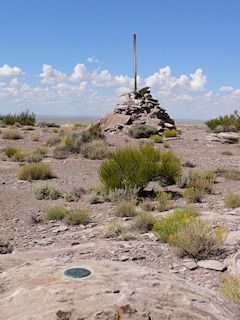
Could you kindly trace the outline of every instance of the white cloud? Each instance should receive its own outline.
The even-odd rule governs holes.
[[[16,67],[16,66],[12,68],[6,64],[1,67],[0,70],[0,80],[10,78],[22,78],[26,76],[26,73],[21,70],[20,68]]]
[[[90,74],[87,70],[85,65],[83,64],[78,63],[75,67],[74,69],[74,73],[69,77],[68,76],[68,81],[79,82],[83,81],[90,80],[91,76]]]
[[[96,56],[91,57],[87,58],[87,62],[91,63],[95,62],[93,63],[100,63],[100,61],[99,60],[94,57]]]
[[[66,79],[66,74],[62,73],[61,72],[54,69],[53,68],[52,66],[44,64],[42,69],[43,71],[44,72],[39,75],[40,78],[44,78],[41,81],[41,83],[46,84],[56,84],[54,83],[64,82]]]
[[[132,91],[132,89],[128,87],[121,87],[114,90],[114,92],[119,96],[120,96],[127,93]]]
[[[202,69],[197,69],[194,74],[190,74],[191,81],[187,75],[182,75],[178,78],[171,76],[171,69],[168,65],[164,68],[160,68],[158,72],[151,76],[145,79],[146,85],[155,88],[157,88],[162,91],[168,91],[191,92],[200,92],[205,90],[204,85],[208,84],[207,83],[206,76],[202,76]]]
[[[218,90],[221,92],[230,92],[234,90],[235,89],[231,86],[223,86]]]

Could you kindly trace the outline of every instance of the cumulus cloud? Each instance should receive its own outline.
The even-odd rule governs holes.
[[[87,58],[87,62],[91,63],[95,62],[93,63],[100,63],[100,61],[99,60],[94,57],[96,56],[91,57]]]
[[[132,91],[132,89],[128,87],[121,87],[114,90],[114,92],[119,96],[120,96],[127,93]]]
[[[231,86],[223,86],[218,90],[221,92],[230,92],[234,90],[235,89]]]
[[[160,89],[162,91],[168,91],[191,92],[200,92],[205,90],[204,86],[207,82],[206,76],[203,75],[203,70],[199,68],[192,74],[190,76],[192,80],[186,75],[182,75],[178,78],[171,76],[171,69],[168,65],[164,68],[160,68],[158,72],[151,76],[145,79],[146,85],[151,87]]]
[[[78,63],[75,67],[74,69],[74,73],[69,77],[68,76],[68,81],[79,82],[83,81],[90,80],[91,76],[89,72],[87,70],[86,66],[83,64]]]
[[[26,73],[21,70],[20,68],[16,67],[16,66],[12,68],[6,64],[1,67],[0,70],[0,80],[10,78],[22,78],[26,76]]]
[[[66,78],[66,74],[62,73],[61,72],[54,69],[53,68],[51,65],[48,65],[44,64],[42,69],[43,71],[44,72],[40,74],[39,77],[42,78],[41,83],[46,84],[53,84],[65,81],[67,77]]]

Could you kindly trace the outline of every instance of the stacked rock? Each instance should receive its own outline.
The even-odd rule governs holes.
[[[157,128],[159,132],[163,132],[164,130],[169,129],[175,128],[174,124],[174,120],[171,119],[165,109],[161,108],[158,101],[152,97],[149,87],[145,87],[135,92],[131,92],[123,95],[124,97],[124,103],[118,103],[113,112],[102,117],[100,121],[101,128],[105,131],[115,132],[125,129],[124,131],[128,130],[130,126],[138,124],[144,124],[153,126]]]

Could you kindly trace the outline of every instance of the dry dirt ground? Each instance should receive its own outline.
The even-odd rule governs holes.
[[[229,180],[218,176],[212,195],[206,195],[201,203],[197,204],[202,210],[202,217],[225,226],[229,231],[229,236],[221,256],[211,258],[220,262],[229,267],[223,272],[200,267],[194,268],[189,267],[191,259],[179,259],[168,244],[160,243],[151,232],[143,233],[131,230],[132,239],[126,242],[121,239],[103,239],[102,231],[107,222],[113,219],[114,204],[109,202],[89,204],[90,192],[83,195],[78,202],[66,202],[64,198],[56,200],[36,200],[32,190],[37,181],[30,182],[18,180],[19,163],[0,160],[0,237],[10,241],[14,246],[13,253],[0,256],[0,319],[141,319],[240,319],[240,308],[217,292],[223,277],[240,271],[239,260],[231,260],[232,255],[240,254],[240,211],[224,207],[223,200],[229,190],[240,192],[240,181]],[[187,161],[202,169],[215,170],[220,167],[240,169],[240,144],[224,144],[208,140],[211,134],[203,124],[179,124],[178,128],[183,133],[177,138],[169,138],[170,150],[180,157],[183,163]],[[42,162],[50,164],[57,177],[49,181],[56,185],[57,189],[62,193],[81,187],[88,189],[91,184],[99,181],[98,169],[102,161],[85,159],[79,154],[70,156],[63,160],[57,160],[51,157],[53,146]],[[62,222],[43,220],[34,224],[33,217],[42,216],[45,209],[55,206],[78,207],[84,206],[91,210],[91,222],[85,226],[67,226]],[[34,131],[21,131],[24,138],[16,141],[3,139],[0,133],[0,156],[4,155],[6,147],[24,148],[28,150],[34,149],[36,145],[46,145],[46,141],[53,133],[50,127],[46,133],[39,127]],[[93,270],[94,276],[80,283],[61,278],[61,271],[74,266],[84,266]],[[112,148],[138,145],[140,141],[121,134],[107,134],[107,140]],[[164,188],[174,194],[174,208],[187,204],[181,195],[184,190],[174,186]],[[40,140],[34,143],[31,138],[35,134],[40,135]],[[128,219],[119,218],[127,227],[132,222]],[[166,213],[154,212],[157,217],[166,216]],[[222,151],[230,151],[233,155],[223,155]],[[161,143],[154,146],[165,151]],[[153,184],[154,189],[162,189],[157,184]],[[122,315],[118,318],[116,310]]]

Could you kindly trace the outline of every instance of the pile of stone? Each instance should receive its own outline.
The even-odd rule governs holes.
[[[154,99],[153,98],[149,89],[149,87],[145,87],[135,92],[132,92],[124,94],[124,102],[117,104],[113,112],[102,117],[100,123],[102,130],[110,132],[118,132],[122,130],[127,133],[132,125],[142,124],[149,125],[153,126],[157,128],[159,133],[167,130],[175,128],[174,124],[174,120],[171,119],[168,114],[164,108],[160,107],[158,100]]]

